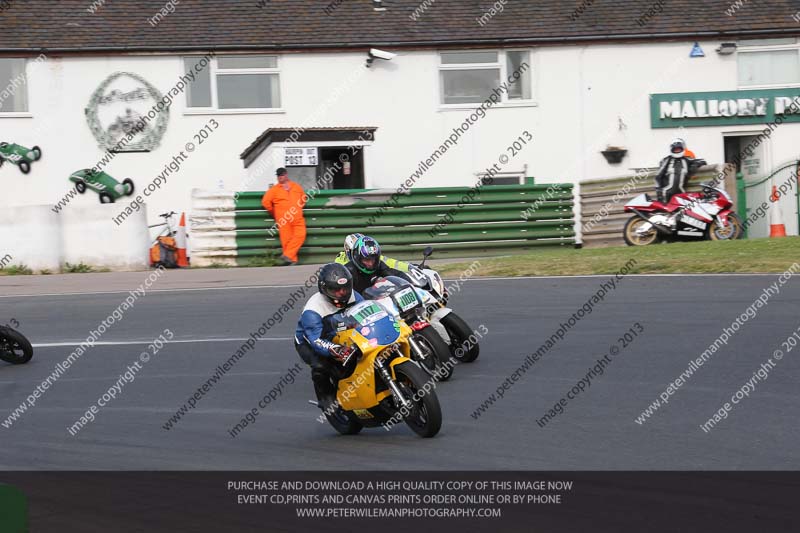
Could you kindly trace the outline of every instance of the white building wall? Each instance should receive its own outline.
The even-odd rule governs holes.
[[[682,130],[650,128],[648,96],[652,93],[736,90],[736,55],[720,56],[713,51],[720,42],[701,42],[706,58],[689,58],[692,42],[539,47],[531,52],[534,104],[493,108],[416,183],[420,187],[470,185],[476,181],[475,174],[494,164],[524,129],[530,132],[535,140],[503,168],[507,171],[527,170],[540,183],[586,179],[630,173],[631,168],[656,166],[674,135],[684,136],[697,155],[715,163],[723,160],[723,132],[759,131],[753,126],[699,127]],[[239,154],[268,127],[374,126],[376,141],[365,148],[366,187],[395,187],[407,179],[471,112],[467,109],[442,109],[439,104],[439,57],[436,51],[401,51],[393,61],[376,60],[371,69],[364,69],[364,53],[318,53],[282,54],[279,63],[283,112],[258,114],[188,114],[183,95],[175,100],[161,145],[151,153],[121,153],[108,165],[107,172],[119,180],[131,177],[141,192],[210,119],[216,119],[221,126],[187,158],[179,173],[168,177],[167,184],[147,200],[150,224],[158,222],[158,212],[189,210],[191,189],[263,190],[274,181],[274,164],[244,168]],[[84,111],[94,90],[113,72],[128,71],[141,75],[163,93],[173,87],[184,68],[180,56],[54,56],[29,74],[29,95],[32,119],[0,117],[1,140],[43,148],[43,157],[26,176],[10,163],[0,168],[0,179],[4,184],[0,206],[56,203],[72,187],[66,177],[76,169],[92,167],[104,156],[87,125]],[[784,124],[775,132],[768,151],[771,165],[795,157],[800,124]],[[621,165],[608,165],[599,152],[609,144],[623,145],[629,152]],[[75,207],[97,204],[97,194],[89,192],[73,201]]]

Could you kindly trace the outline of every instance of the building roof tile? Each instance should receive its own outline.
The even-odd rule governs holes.
[[[387,9],[375,11],[372,0],[63,0],[10,0],[10,5],[0,11],[0,52],[38,51],[67,52],[226,50],[284,50],[362,48],[371,46],[426,47],[558,43],[596,41],[611,39],[713,39],[772,34],[800,35],[800,24],[792,18],[800,8],[796,0],[577,0],[565,1],[501,0],[387,0],[380,3]],[[155,25],[149,23],[160,11],[175,8]],[[493,9],[499,12],[481,23],[480,18]]]

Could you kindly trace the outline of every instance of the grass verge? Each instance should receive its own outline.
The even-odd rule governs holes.
[[[800,262],[800,237],[789,237],[779,239],[759,239],[716,242],[707,241],[659,244],[640,248],[628,247],[619,247],[588,249],[561,248],[545,249],[527,254],[485,259],[478,258],[482,266],[475,272],[475,276],[524,276],[613,274],[631,258],[637,261],[629,274],[691,273],[782,273],[795,262]],[[444,276],[460,275],[471,262],[444,264],[439,272]]]

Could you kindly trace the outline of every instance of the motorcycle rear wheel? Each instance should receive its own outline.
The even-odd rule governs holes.
[[[419,361],[420,365],[426,373],[432,376],[437,376],[437,381],[445,381],[449,380],[453,372],[453,364],[447,364],[451,356],[451,353],[448,345],[435,329],[431,326],[418,331],[414,335],[416,341],[423,345],[423,349],[428,350],[428,356],[426,361]]]
[[[363,425],[357,420],[355,416],[349,413],[336,403],[334,409],[330,412],[325,412],[324,414],[330,425],[339,433],[343,435],[353,435],[358,433],[363,429]]]
[[[15,330],[5,327],[0,327],[0,359],[9,363],[16,364],[23,364],[29,362],[33,355],[33,349],[30,343],[26,337]]]
[[[656,243],[659,239],[659,232],[653,225],[648,232],[637,233],[637,229],[644,224],[650,224],[639,216],[632,216],[626,223],[623,230],[623,236],[626,244],[630,246],[645,246]]]
[[[424,387],[430,378],[419,367],[407,361],[395,367],[396,380],[409,399],[413,396],[418,396],[412,411],[403,419],[406,423],[415,433],[424,438],[429,438],[435,436],[441,428],[442,420],[441,408],[435,390],[431,389],[426,393]]]

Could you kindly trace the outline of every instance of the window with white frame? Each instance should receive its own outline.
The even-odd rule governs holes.
[[[507,84],[508,90],[502,93],[501,102],[510,103],[532,100],[530,58],[529,50],[505,50],[501,51],[483,50],[472,50],[470,51],[454,51],[440,52],[440,69],[441,105],[467,105],[480,104],[496,90]]]
[[[26,69],[26,59],[22,58],[0,58],[0,113],[11,113],[28,112],[28,107]]]
[[[780,87],[800,85],[800,45],[795,37],[776,39],[742,40],[737,43],[737,54],[738,82],[739,88],[759,88]]]
[[[265,55],[245,55],[241,56],[219,56],[211,60],[208,66],[197,73],[197,57],[184,57],[185,72],[195,71],[195,80],[189,83],[187,91],[187,109],[192,110],[251,110],[262,111],[279,109],[281,105],[278,60],[277,56]]]

